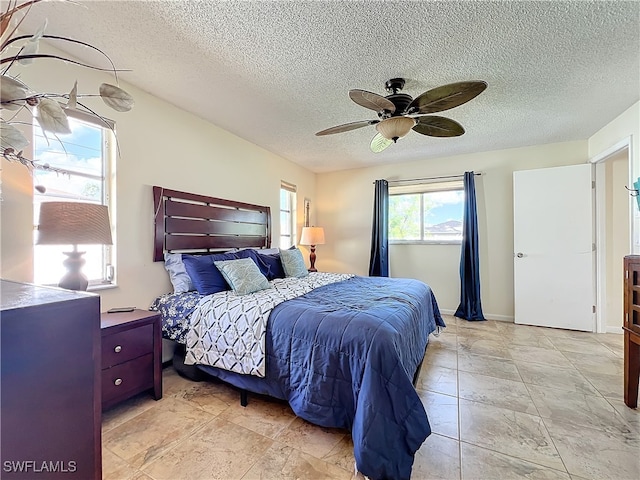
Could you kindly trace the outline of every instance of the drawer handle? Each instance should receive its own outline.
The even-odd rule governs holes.
[[[115,352],[117,353],[121,352],[122,348],[120,345],[117,345],[114,349]]]
[[[118,386],[122,384],[122,380],[121,378],[117,378],[114,382],[115,385]]]

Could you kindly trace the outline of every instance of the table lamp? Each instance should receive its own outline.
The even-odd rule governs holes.
[[[322,227],[303,227],[302,230],[300,242],[301,245],[310,246],[310,265],[309,272],[316,272],[315,263],[316,258],[315,249],[316,245],[320,245],[325,243],[324,231]]]
[[[40,206],[40,210],[37,245],[73,245],[73,251],[64,253],[68,257],[63,263],[68,271],[59,282],[58,287],[73,290],[87,290],[88,280],[80,270],[86,261],[82,256],[85,252],[79,252],[76,246],[93,244],[112,245],[112,238],[108,210],[107,206],[89,203],[69,202],[43,202]]]

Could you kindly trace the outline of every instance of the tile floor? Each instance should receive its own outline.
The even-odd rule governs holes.
[[[623,335],[586,333],[516,325],[499,321],[468,322],[447,316],[448,328],[438,337],[432,337],[417,386],[434,431],[416,454],[412,479],[597,479],[636,480],[640,478],[640,412],[626,407],[623,402]],[[314,426],[296,417],[285,403],[250,396],[249,408],[241,408],[236,390],[219,383],[195,383],[178,376],[172,368],[164,369],[164,399],[156,402],[144,394],[103,413],[103,480],[254,479],[354,479],[353,447],[348,432]]]

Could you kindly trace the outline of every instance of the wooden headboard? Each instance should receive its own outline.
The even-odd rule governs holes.
[[[154,185],[153,190],[155,218],[154,253],[154,261],[164,261],[164,252],[175,252],[199,254],[233,248],[253,247],[258,248],[269,248],[271,244],[271,224],[270,207],[250,204],[172,190]]]

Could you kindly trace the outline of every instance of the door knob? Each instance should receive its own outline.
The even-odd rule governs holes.
[[[520,252],[519,252],[515,255],[519,258],[523,258],[524,256],[524,254]]]

